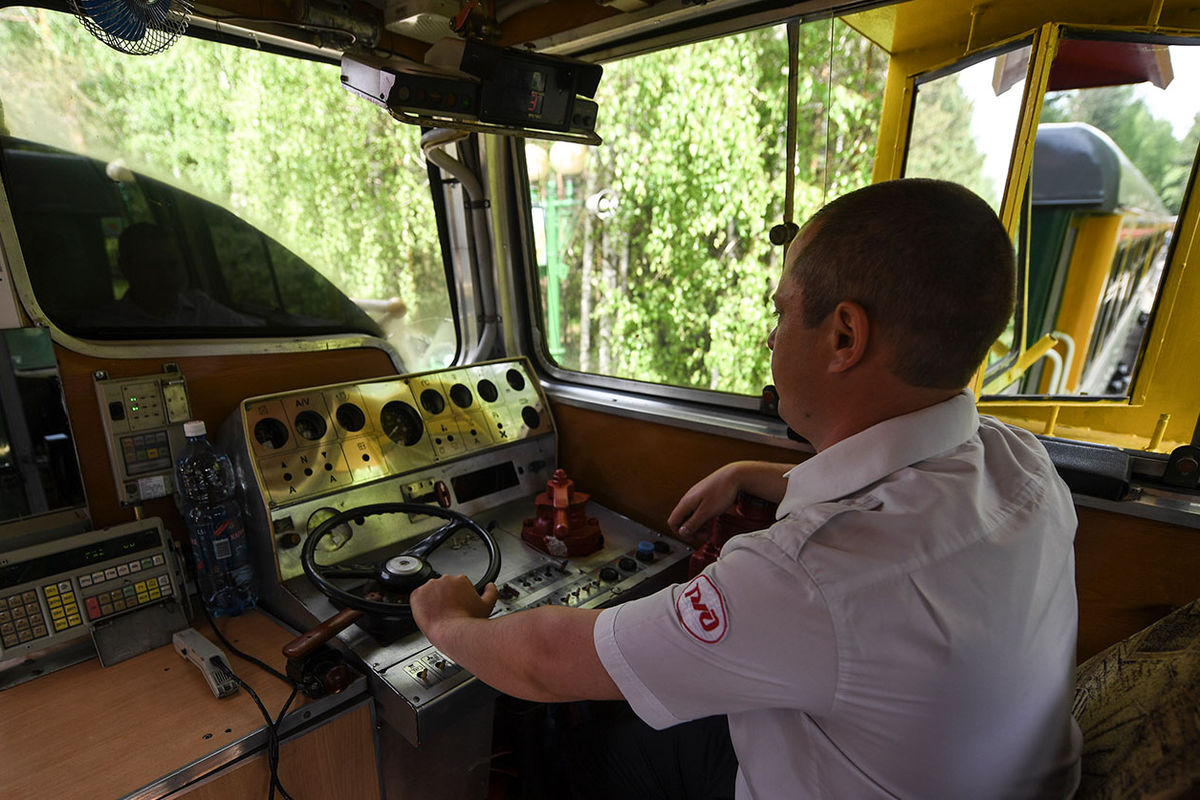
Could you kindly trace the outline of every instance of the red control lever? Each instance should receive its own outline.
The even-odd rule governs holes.
[[[524,520],[522,528],[522,539],[535,548],[556,557],[571,557],[589,554],[603,547],[603,536],[597,520],[587,515],[586,504],[590,498],[588,494],[574,490],[574,483],[562,469],[558,469],[546,485],[546,491],[536,497],[537,517]]]

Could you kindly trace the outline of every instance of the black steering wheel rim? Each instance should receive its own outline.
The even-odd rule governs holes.
[[[372,600],[351,593],[332,584],[321,572],[324,566],[315,563],[315,551],[321,540],[337,526],[349,521],[376,515],[402,513],[437,517],[454,524],[444,525],[398,555],[418,558],[427,566],[426,557],[447,541],[453,534],[465,529],[484,542],[489,557],[488,566],[483,577],[473,585],[479,593],[498,576],[501,566],[500,551],[493,536],[476,522],[460,512],[440,507],[414,503],[390,502],[354,507],[338,513],[322,522],[308,535],[301,553],[301,564],[305,573],[318,590],[345,607],[383,617],[411,617],[411,607],[407,602]],[[436,577],[437,573],[430,571],[425,580]],[[328,565],[327,569],[334,569],[336,565]]]

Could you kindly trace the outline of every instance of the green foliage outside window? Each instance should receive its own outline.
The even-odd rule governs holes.
[[[550,356],[566,367],[592,373],[697,388],[757,395],[771,377],[765,340],[771,327],[771,299],[783,262],[783,249],[768,242],[768,231],[784,219],[788,49],[785,27],[776,27],[607,64],[599,95],[599,131],[606,143],[590,152],[580,175],[542,166],[554,160],[542,143],[527,144],[536,221],[544,215],[545,237],[538,236]],[[800,48],[795,221],[800,224],[828,198],[869,183],[887,56],[843,24],[827,22],[800,27]]]

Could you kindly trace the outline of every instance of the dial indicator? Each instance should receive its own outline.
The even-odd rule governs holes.
[[[469,407],[473,401],[473,396],[469,388],[465,385],[461,383],[455,383],[448,392],[453,403],[460,408],[465,409]]]
[[[385,433],[392,441],[405,446],[413,446],[420,440],[424,432],[424,425],[419,414],[413,407],[402,401],[394,400],[385,404],[380,411],[380,424]]]
[[[324,416],[312,410],[305,410],[296,415],[293,425],[298,436],[310,441],[318,441],[324,436],[328,429]]]
[[[349,432],[358,432],[365,426],[366,420],[365,414],[357,404],[349,402],[339,405],[335,413],[335,417],[339,425],[345,430]]]
[[[446,405],[443,395],[435,389],[430,388],[423,391],[420,396],[420,401],[423,408],[431,414],[435,415],[439,414],[445,409]]]
[[[289,438],[289,431],[282,421],[272,417],[268,417],[259,420],[254,426],[253,433],[255,440],[264,447],[270,449],[278,449],[284,446]]]

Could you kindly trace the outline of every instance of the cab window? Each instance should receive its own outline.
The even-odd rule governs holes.
[[[994,347],[981,386],[985,395],[1128,398],[1145,345],[1184,194],[1200,140],[1200,48],[1185,43],[1063,35],[1052,62],[1034,136],[1029,177],[1017,186],[1014,236],[1020,264],[1020,298],[1014,322]],[[906,172],[966,183],[999,208],[1020,110],[1020,94],[1030,56],[1026,47],[952,68],[951,74],[918,77]],[[958,108],[958,123],[946,115],[947,108]],[[1016,105],[1003,102],[1006,94],[1015,95]],[[948,92],[949,77],[958,85]]]
[[[606,64],[598,95],[600,147],[588,148],[565,142],[528,142],[525,149],[537,266],[538,308],[545,357],[559,369],[690,388],[757,395],[771,379],[765,341],[771,326],[771,297],[782,266],[784,248],[769,243],[769,230],[784,221],[787,166],[788,46],[786,26],[776,26]],[[827,200],[870,182],[887,55],[839,20],[799,25],[798,103],[793,221],[801,223]]]
[[[41,9],[12,7],[0,10],[0,100],[3,104],[2,176],[36,306],[58,328],[76,337],[98,339],[265,337],[351,334],[389,337],[410,369],[446,366],[458,348],[432,195],[416,129],[398,125],[384,113],[341,89],[337,61],[306,60],[184,37],[162,54],[136,59],[105,48],[69,15]]]
[[[1029,347],[1050,336],[1055,346],[1011,384],[990,388],[1008,393],[1124,398],[1129,394],[1144,349],[1147,326],[1154,311],[1182,201],[1200,140],[1200,47],[1162,43],[1064,37],[1050,73],[1035,142],[1028,202],[1030,210],[1027,341]]]
[[[924,76],[917,81],[904,176],[954,181],[974,191],[999,214],[1018,125],[1032,45],[1023,42]],[[1023,303],[1018,302],[1010,323],[989,352],[987,364],[990,373],[1015,363],[1018,346],[1019,320],[1024,317]]]
[[[972,190],[999,212],[1019,117],[1031,47],[1025,43],[987,55],[972,63],[955,65],[949,72],[925,76],[917,84],[905,173],[906,177],[934,178],[956,182]]]

